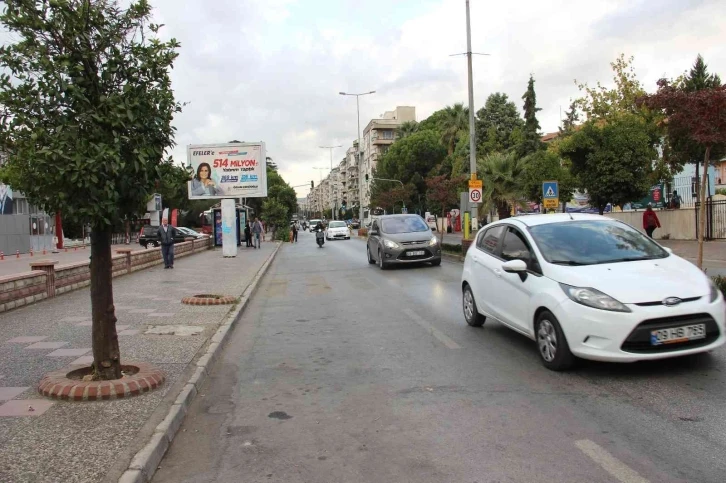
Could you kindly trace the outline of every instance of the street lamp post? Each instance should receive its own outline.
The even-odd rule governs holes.
[[[333,166],[333,159],[332,155],[333,149],[338,148],[343,146],[340,145],[335,146],[319,146],[320,148],[325,149],[330,149],[330,179],[331,207],[331,211],[332,219],[334,220],[336,219],[335,215],[335,211],[336,205],[333,196],[332,172]]]
[[[362,162],[360,154],[361,150],[360,137],[360,120],[359,101],[359,97],[365,95],[373,94],[377,91],[373,90],[365,93],[353,93],[339,92],[340,95],[349,96],[356,96],[357,115],[358,143],[356,157],[358,162],[359,180],[359,222],[363,224],[363,210],[362,195],[363,197],[362,181],[363,177],[361,168]]]

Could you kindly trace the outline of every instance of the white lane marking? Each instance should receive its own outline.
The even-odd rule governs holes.
[[[637,472],[626,465],[613,456],[606,450],[591,440],[579,440],[575,442],[575,446],[620,482],[625,483],[650,483],[649,481],[638,474]]]
[[[447,348],[452,349],[458,349],[462,348],[458,344],[443,333],[434,327],[426,321],[411,309],[405,309],[404,311],[412,320],[432,334],[436,339],[437,339],[444,344]]]

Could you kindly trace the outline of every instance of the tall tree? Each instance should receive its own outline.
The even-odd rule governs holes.
[[[479,159],[477,169],[483,181],[482,205],[480,209],[486,211],[495,207],[501,220],[510,217],[512,208],[523,205],[525,194],[524,180],[525,166],[522,159],[515,153],[493,153]]]
[[[417,121],[407,121],[403,123],[399,127],[397,131],[398,139],[402,139],[407,137],[417,132],[419,127]]]
[[[444,116],[440,127],[441,131],[441,137],[442,143],[446,146],[448,155],[452,155],[457,141],[459,137],[468,131],[469,127],[469,110],[461,103],[457,103],[452,106],[447,106],[444,110]]]
[[[601,215],[609,202],[619,205],[642,198],[647,192],[652,183],[650,176],[653,169],[653,160],[657,157],[655,126],[646,122],[640,117],[634,114],[624,114],[605,123],[590,119],[581,128],[562,141],[559,147],[561,155],[571,161],[573,175],[577,178],[576,182],[578,187],[586,190],[592,205],[597,207]]]
[[[708,72],[708,68],[702,56],[699,53],[696,60],[687,77],[684,78],[680,87],[687,92],[695,92],[704,89],[709,89],[722,86],[720,77],[716,74],[711,74]]]
[[[450,178],[445,175],[436,175],[426,179],[427,189],[427,199],[431,206],[436,209],[441,213],[442,218],[446,218],[446,211],[451,208],[458,205],[459,199],[459,192],[463,189],[465,182],[465,177]],[[441,240],[443,241],[444,230],[441,230]]]
[[[485,104],[477,113],[476,130],[478,145],[478,153],[485,155],[493,152],[510,150],[520,142],[525,123],[521,117],[514,102],[509,101],[507,95],[498,92],[490,95]]]
[[[0,48],[0,104],[4,111],[0,117],[0,146],[9,155],[0,178],[26,194],[33,203],[50,212],[62,211],[66,220],[91,222],[91,275],[92,338],[94,376],[102,380],[121,378],[120,358],[112,286],[111,244],[112,226],[137,211],[153,192],[165,150],[174,145],[172,119],[181,108],[174,98],[169,75],[180,44],[174,39],[164,42],[157,37],[159,26],[150,23],[151,7],[146,0],[133,1],[123,10],[115,0],[62,0],[46,1],[6,0],[0,22],[10,34],[10,42]]]
[[[570,103],[568,110],[565,113],[565,118],[562,123],[562,126],[558,128],[560,135],[566,135],[572,132],[575,128],[580,119],[576,100]]]
[[[703,255],[703,244],[706,220],[706,190],[708,171],[713,149],[723,150],[726,146],[726,85],[698,89],[694,91],[687,90],[687,86],[677,87],[670,85],[667,80],[661,79],[658,83],[659,88],[656,94],[644,97],[642,101],[647,107],[661,110],[666,117],[666,127],[668,138],[675,141],[677,145],[686,146],[689,153],[694,145],[704,151],[703,170],[699,196],[700,204],[698,235],[699,247],[697,261],[697,266],[702,267]]]
[[[524,108],[524,116],[523,139],[518,148],[518,152],[521,157],[539,150],[544,148],[542,140],[541,142],[540,126],[536,116],[537,112],[541,111],[541,108],[537,108],[536,103],[536,95],[534,87],[534,77],[530,75],[527,89],[525,93],[522,97],[524,101],[523,110]]]

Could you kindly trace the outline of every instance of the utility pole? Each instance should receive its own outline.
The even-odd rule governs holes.
[[[353,93],[339,92],[340,95],[349,96],[355,96],[356,98],[357,113],[358,145],[356,151],[356,157],[358,165],[359,189],[359,222],[362,227],[363,219],[363,179],[361,154],[360,133],[360,120],[359,97],[365,95],[373,94],[377,91],[373,90],[365,93]]]
[[[320,148],[325,149],[330,149],[330,173],[329,177],[330,181],[331,205],[331,215],[332,220],[336,220],[336,215],[335,211],[337,210],[337,205],[334,199],[333,194],[333,180],[332,176],[333,164],[333,149],[338,148],[343,146],[341,145],[334,146],[319,146]]]
[[[463,55],[467,56],[468,84],[469,123],[470,145],[470,172],[472,181],[476,179],[477,171],[476,142],[475,120],[473,80],[472,55],[488,55],[490,54],[476,53],[472,53],[471,42],[470,9],[469,0],[465,0],[466,14],[467,52]],[[470,203],[471,209],[472,226],[474,226],[474,220],[477,220],[478,209],[477,208],[478,203]],[[461,55],[463,54],[451,54],[454,55]]]

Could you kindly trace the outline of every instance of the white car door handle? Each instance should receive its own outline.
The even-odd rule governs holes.
[[[499,269],[494,269],[493,271],[496,276],[498,277],[502,277],[503,273],[503,271]]]

